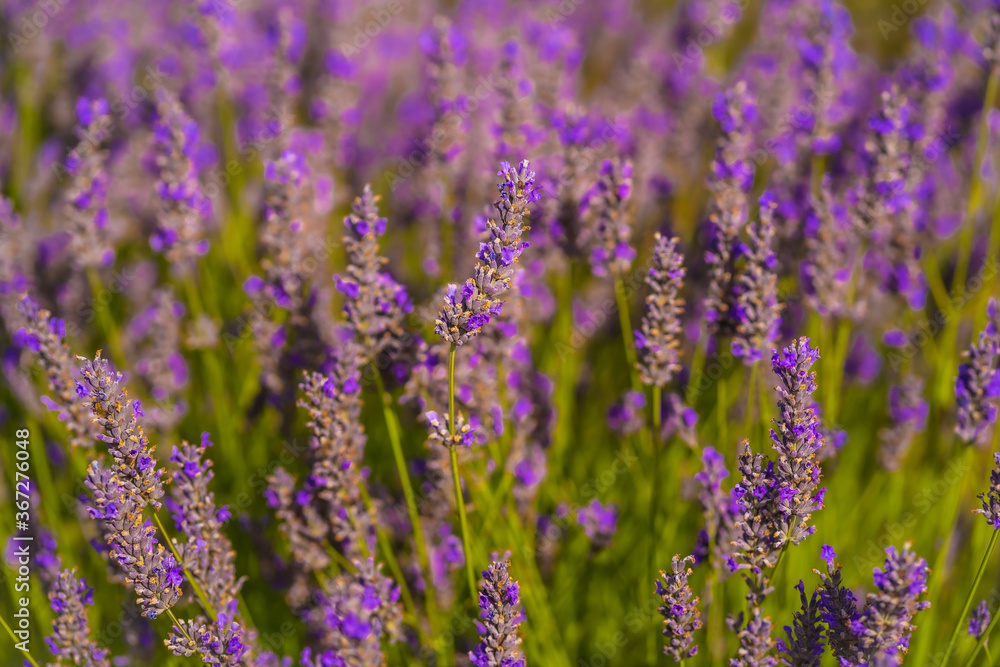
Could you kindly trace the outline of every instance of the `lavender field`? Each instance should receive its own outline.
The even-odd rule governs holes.
[[[853,666],[1000,666],[1000,426],[1000,0],[735,0],[613,1],[209,0],[137,1],[0,0],[0,26],[0,666],[420,667]]]

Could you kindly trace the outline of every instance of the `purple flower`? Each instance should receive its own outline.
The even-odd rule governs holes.
[[[969,619],[968,634],[978,640],[980,640],[990,623],[991,619],[991,614],[988,608],[985,600],[983,600],[972,611]]]
[[[595,549],[603,549],[609,547],[617,528],[618,509],[614,502],[604,506],[595,498],[590,504],[579,509],[577,513],[577,522],[582,528]]]
[[[684,301],[679,295],[685,274],[682,255],[678,250],[679,238],[668,239],[656,233],[653,262],[645,281],[652,291],[645,299],[646,311],[639,330],[634,333],[639,355],[638,367],[643,384],[665,387],[680,368],[678,349],[680,345],[681,324],[680,320],[684,307]]]
[[[968,442],[976,441],[986,432],[989,426],[997,421],[998,408],[997,403],[1000,398],[1000,327],[1000,315],[995,298],[991,298],[987,307],[988,322],[978,339],[965,353],[966,361],[959,366],[955,392],[958,415],[955,429],[957,434]]]
[[[656,592],[664,602],[659,608],[660,614],[664,617],[662,634],[667,638],[667,644],[664,648],[664,653],[679,662],[698,653],[698,646],[693,644],[693,633],[703,627],[698,607],[699,598],[694,596],[687,579],[693,572],[686,564],[695,559],[691,556],[682,559],[676,554],[672,559],[670,572],[660,571],[660,579],[656,580]]]
[[[517,582],[512,580],[509,575],[509,560],[505,559],[499,561],[495,559],[482,574],[479,601],[481,623],[480,628],[481,641],[469,655],[470,660],[475,667],[526,667],[526,662],[520,651],[521,639],[518,635],[517,629],[524,617],[520,602]]]

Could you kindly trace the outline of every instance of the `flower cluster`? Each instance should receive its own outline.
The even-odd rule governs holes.
[[[519,584],[509,576],[509,560],[494,560],[482,574],[479,599],[480,616],[482,620],[480,627],[481,641],[469,655],[473,667],[526,667],[526,661],[520,650],[522,640],[516,630],[525,617],[520,602]]]
[[[88,587],[85,579],[76,579],[75,568],[60,571],[48,594],[51,607],[56,614],[52,624],[53,635],[46,637],[46,643],[60,665],[85,665],[89,667],[110,667],[111,663],[108,651],[100,647],[91,635],[86,607],[93,604],[93,589]]]
[[[110,548],[111,557],[125,574],[125,582],[134,588],[138,604],[144,616],[154,618],[172,607],[181,598],[182,569],[175,559],[156,538],[156,528],[143,519],[142,507],[127,486],[122,484],[117,474],[96,462],[90,465],[85,484],[91,493],[90,516],[97,521]]]
[[[647,312],[642,321],[641,328],[634,332],[636,344],[639,354],[638,367],[643,384],[661,387],[666,386],[681,367],[679,360],[680,337],[684,300],[679,295],[685,275],[683,256],[678,249],[679,238],[669,239],[656,233],[652,264],[645,280],[652,292],[645,300]]]
[[[774,469],[777,510],[782,517],[779,539],[796,545],[815,531],[815,526],[806,526],[812,512],[822,509],[826,489],[818,489],[821,473],[815,453],[824,445],[823,435],[811,396],[816,389],[816,374],[809,369],[819,358],[818,350],[810,346],[809,339],[802,337],[779,353],[776,349],[772,354],[772,367],[781,382],[777,388],[779,415],[774,421],[776,428],[771,430],[770,436],[778,456]]]
[[[490,239],[480,244],[474,276],[460,286],[453,284],[449,285],[444,306],[435,323],[435,332],[453,345],[460,345],[473,338],[492,317],[499,314],[504,302],[499,298],[511,288],[515,263],[529,243],[520,239],[527,227],[524,223],[528,205],[538,200],[540,195],[535,185],[535,175],[526,159],[516,169],[504,161],[498,174],[504,179],[499,185],[500,198],[493,203],[500,223],[491,219],[487,224]]]
[[[215,667],[231,667],[244,665],[243,656],[246,650],[243,628],[230,613],[220,612],[215,623],[203,618],[195,620],[180,620],[166,642],[166,646],[177,656],[190,656],[196,653],[201,657],[203,664]]]
[[[49,388],[54,396],[45,396],[41,399],[48,409],[58,412],[59,419],[65,424],[69,435],[68,442],[73,447],[92,447],[96,435],[89,418],[89,407],[76,390],[78,373],[72,353],[65,341],[66,333],[65,322],[39,306],[30,296],[24,296],[17,306],[26,321],[26,326],[18,330],[14,337],[14,342],[38,354],[39,361],[45,371]]]
[[[991,298],[987,307],[988,322],[978,339],[965,353],[966,361],[959,366],[955,389],[958,416],[955,430],[959,436],[968,442],[976,441],[997,419],[1000,396],[1000,312],[995,298]]]
[[[66,158],[65,170],[71,177],[66,193],[65,215],[70,227],[71,239],[70,247],[76,261],[82,269],[110,265],[114,258],[114,251],[108,240],[109,213],[106,204],[109,187],[108,151],[107,144],[112,123],[107,100],[80,98],[76,106],[78,125],[76,132],[79,142]]]
[[[773,218],[777,204],[772,194],[765,192],[760,199],[759,222],[749,225],[749,244],[743,251],[745,263],[734,284],[735,303],[731,314],[736,327],[732,343],[733,356],[740,357],[748,364],[758,361],[762,356],[762,350],[776,339],[781,320],[780,315],[781,308],[777,298],[777,263],[772,246],[775,232]]]
[[[200,136],[199,126],[185,111],[180,101],[165,88],[158,88],[156,95],[157,118],[154,123],[154,136],[156,151],[156,165],[159,176],[156,192],[160,200],[160,210],[157,221],[159,228],[151,240],[154,249],[165,253],[172,265],[181,269],[188,268],[193,260],[208,252],[205,225],[212,215],[211,201],[203,194],[198,177],[198,155]]]
[[[406,290],[382,269],[387,260],[378,254],[379,238],[386,232],[386,219],[378,216],[378,197],[372,193],[370,185],[366,185],[362,195],[354,200],[351,214],[343,221],[349,233],[344,238],[348,259],[345,277],[335,276],[338,290],[345,295],[344,317],[356,333],[366,358],[374,358],[402,334],[402,318],[413,309]]]
[[[163,468],[158,469],[152,446],[144,434],[139,418],[144,416],[139,400],[129,401],[127,391],[121,384],[124,375],[112,369],[108,361],[98,352],[93,360],[85,359],[80,371],[82,379],[77,386],[77,393],[87,402],[96,423],[104,431],[96,437],[107,444],[114,461],[111,470],[115,478],[115,483],[128,497],[139,513],[148,503],[158,510],[164,493],[161,478],[164,472]]]
[[[581,200],[581,210],[592,213],[595,219],[593,236],[594,242],[590,257],[593,273],[600,276],[609,272],[620,275],[628,272],[637,253],[630,245],[632,220],[629,208],[629,200],[632,190],[633,168],[631,162],[618,163],[607,159],[600,168],[599,179]]]
[[[609,547],[617,529],[618,513],[617,505],[610,503],[606,506],[602,505],[596,498],[587,505],[577,511],[577,522],[583,529],[585,534],[590,541],[594,549],[603,549]]]
[[[663,636],[667,637],[668,643],[664,648],[664,653],[680,663],[684,658],[695,656],[698,652],[698,646],[693,644],[693,633],[703,627],[698,607],[699,598],[694,596],[687,579],[693,571],[686,564],[695,560],[691,555],[683,558],[676,554],[672,559],[670,572],[660,571],[660,579],[656,580],[656,592],[662,599],[663,603],[658,610],[664,618]]]

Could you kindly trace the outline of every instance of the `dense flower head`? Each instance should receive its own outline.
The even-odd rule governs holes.
[[[1000,400],[1000,312],[995,298],[991,298],[987,307],[988,322],[978,339],[965,353],[966,361],[960,364],[956,381],[955,392],[958,414],[955,431],[960,437],[969,442],[975,441],[987,431],[990,425],[996,422]]]
[[[738,550],[734,557],[728,559],[729,570],[741,572],[748,586],[747,599],[753,604],[760,604],[772,590],[769,572],[777,563],[781,548],[786,542],[782,532],[786,517],[779,507],[779,484],[773,463],[762,454],[753,454],[748,442],[744,441],[739,454],[739,468],[742,478],[735,488],[737,511],[734,545]]]
[[[831,653],[838,659],[849,660],[856,660],[858,639],[855,633],[856,624],[860,618],[858,601],[853,592],[842,584],[842,568],[836,561],[837,555],[829,545],[824,545],[821,551],[821,557],[826,563],[826,567],[823,571],[815,569],[813,570],[821,579],[822,586],[819,590],[821,607],[821,617],[827,628],[826,636]]]
[[[982,600],[972,611],[970,615],[968,629],[968,634],[977,640],[981,639],[987,628],[990,624],[992,616],[987,605],[986,600]]]
[[[44,639],[51,652],[60,664],[86,665],[88,667],[110,667],[111,663],[109,651],[100,647],[91,636],[87,607],[93,604],[93,589],[88,586],[85,579],[77,579],[75,568],[61,571],[48,592],[50,604],[56,615],[52,623],[52,635]]]
[[[679,352],[681,329],[681,318],[684,308],[684,299],[679,296],[686,271],[683,265],[684,257],[678,250],[679,238],[666,238],[658,233],[654,237],[655,244],[652,263],[645,281],[652,291],[645,299],[646,309],[640,328],[634,332],[636,344],[639,354],[638,366],[643,384],[661,387],[666,386],[680,369]]]
[[[800,580],[796,587],[799,593],[802,608],[793,614],[793,626],[785,626],[786,640],[778,639],[776,645],[780,658],[781,664],[798,667],[817,667],[824,652],[822,616],[822,598],[820,590],[814,591],[810,597],[806,596],[804,583]]]
[[[454,428],[450,423],[448,415],[440,415],[435,411],[428,411],[425,416],[427,421],[429,432],[429,437],[431,441],[446,447],[468,447],[474,445],[476,438],[476,432],[460,412],[456,414]]]
[[[71,239],[70,248],[74,255],[74,260],[82,269],[110,265],[114,258],[114,250],[108,239],[109,213],[106,203],[110,180],[108,164],[109,154],[107,146],[112,121],[107,100],[80,98],[77,102],[78,126],[76,132],[79,142],[66,158],[64,170],[71,176],[66,192],[65,215],[70,227]]]
[[[522,641],[517,630],[525,615],[521,606],[518,582],[512,579],[509,574],[510,561],[505,559],[500,561],[494,560],[482,574],[479,599],[480,617],[482,621],[479,625],[481,640],[475,649],[468,654],[473,667],[526,667],[526,661],[520,649]]]
[[[229,612],[220,612],[215,623],[203,617],[192,620],[180,620],[164,643],[175,655],[190,656],[197,653],[204,664],[219,667],[241,666],[245,664],[243,657],[247,649],[243,626],[232,617],[231,608]]]
[[[727,558],[732,558],[734,549],[733,542],[742,531],[737,524],[740,514],[736,489],[728,492],[723,489],[722,481],[729,476],[724,457],[712,447],[706,447],[702,453],[702,470],[694,475],[694,479],[699,484],[698,499],[705,518],[705,529],[699,533],[698,545],[695,550],[695,563],[699,564],[709,557],[709,547],[713,549],[711,556],[713,560],[712,565],[720,577],[724,577],[731,573],[730,569],[724,565]]]
[[[181,597],[182,569],[175,559],[156,538],[156,528],[144,520],[142,509],[115,472],[96,462],[90,465],[85,484],[91,493],[90,516],[97,521],[101,532],[108,544],[111,558],[124,573],[126,582],[133,588],[143,616],[154,618],[174,605]]]
[[[307,619],[311,627],[321,635],[324,647],[329,647],[320,659],[318,664],[371,665],[386,664],[382,644],[383,638],[394,644],[400,637],[403,608],[399,601],[400,590],[390,579],[381,573],[381,565],[370,558],[363,561],[354,561],[355,572],[341,574],[317,593],[318,605],[307,613]],[[324,662],[326,656],[338,658],[344,662]]]
[[[197,124],[185,111],[180,101],[164,87],[156,90],[157,117],[154,123],[154,141],[159,179],[155,189],[160,201],[157,231],[151,240],[154,250],[164,252],[175,266],[184,267],[208,251],[208,243],[205,237],[205,225],[212,213],[211,201],[203,194],[198,177],[197,153],[200,139],[200,130]]]
[[[781,539],[797,544],[814,531],[815,527],[805,527],[813,511],[822,509],[825,490],[819,488],[821,473],[815,453],[823,446],[823,435],[811,396],[816,389],[816,374],[809,369],[819,358],[818,350],[810,346],[809,339],[802,337],[781,351],[772,350],[772,368],[781,383],[777,386],[779,415],[774,421],[775,428],[769,433],[778,457],[774,465],[774,472],[777,485],[777,507],[782,517]]]
[[[480,244],[474,276],[461,285],[449,284],[444,305],[435,323],[435,332],[451,343],[460,345],[477,335],[492,317],[500,313],[504,302],[499,298],[511,288],[516,262],[529,243],[521,240],[522,233],[529,228],[524,224],[528,211],[528,205],[538,200],[540,195],[535,185],[535,174],[527,160],[523,160],[516,169],[506,162],[502,163],[498,174],[503,179],[498,186],[500,195],[493,205],[500,222],[491,219],[486,223],[490,239]]]
[[[609,272],[620,274],[627,273],[637,253],[629,244],[632,233],[632,223],[629,202],[632,190],[632,180],[633,168],[631,162],[620,163],[616,161],[605,160],[600,168],[599,179],[584,196],[581,202],[581,209],[594,217],[593,242],[590,259],[594,275],[604,275]]]
[[[597,499],[593,499],[589,504],[578,509],[576,519],[579,524],[595,549],[601,549],[609,547],[617,529],[618,515],[617,505],[613,503],[602,505]]]
[[[672,559],[670,572],[660,571],[660,579],[656,580],[656,592],[664,602],[658,609],[664,620],[664,628],[661,633],[667,638],[667,644],[664,648],[664,653],[680,663],[684,658],[695,656],[698,652],[698,646],[693,644],[693,633],[702,627],[699,608],[699,598],[694,596],[687,579],[693,571],[686,565],[695,559],[691,556],[683,558],[676,554]]]
[[[879,453],[880,462],[889,470],[898,470],[915,437],[925,429],[929,410],[928,403],[922,397],[924,382],[918,377],[909,374],[901,385],[894,385],[889,391],[889,416],[892,422],[890,427],[880,432],[882,443]]]
[[[175,466],[172,475],[173,484],[170,496],[165,502],[172,515],[178,531],[187,538],[187,542],[178,546],[180,556],[192,578],[205,594],[212,609],[207,611],[227,609],[236,598],[243,582],[235,577],[235,553],[223,527],[228,515],[228,507],[216,508],[214,494],[208,490],[208,482],[214,477],[212,460],[206,457],[207,449],[211,444],[208,433],[203,433],[199,444],[191,444],[185,441],[174,448],[169,461]]]
[[[379,239],[386,232],[386,219],[378,216],[378,196],[373,194],[370,185],[366,185],[362,194],[353,201],[352,213],[343,220],[348,232],[344,237],[348,258],[345,277],[335,276],[337,288],[345,297],[344,310],[347,322],[355,332],[365,354],[373,358],[403,334],[402,320],[413,308],[406,289],[382,269],[387,260],[378,254]]]
[[[36,353],[45,372],[52,396],[45,396],[42,400],[50,410],[57,411],[60,421],[64,423],[69,433],[68,441],[72,447],[92,447],[96,433],[89,418],[90,413],[87,403],[77,390],[78,372],[72,353],[66,342],[65,322],[47,310],[40,308],[36,301],[29,296],[24,296],[18,304],[19,311],[24,316],[26,325],[15,333],[14,342]]]
[[[994,452],[994,466],[990,475],[990,484],[988,493],[977,495],[982,504],[982,508],[972,510],[984,516],[988,524],[992,526],[995,530],[1000,529],[1000,452]]]
[[[724,93],[720,93],[713,106],[713,112],[723,131],[717,145],[710,185],[713,192],[708,229],[709,240],[705,258],[710,274],[705,316],[712,335],[729,335],[734,332],[736,323],[733,317],[736,295],[737,263],[742,253],[741,233],[747,222],[749,209],[748,196],[754,177],[753,165],[750,159],[751,143],[751,125],[756,119],[756,102],[745,81],[740,81]]]
[[[770,617],[764,616],[759,607],[752,606],[750,614],[744,624],[745,615],[742,611],[738,615],[727,618],[727,624],[732,632],[736,634],[739,642],[735,657],[731,658],[729,662],[730,667],[774,667],[778,664],[776,659],[770,655],[773,644],[773,640],[770,636],[772,625]]]
[[[930,602],[918,600],[926,592],[929,573],[926,561],[915,554],[907,542],[901,551],[891,546],[887,548],[884,567],[874,569],[874,583],[875,591],[868,594],[865,606],[852,628],[858,636],[861,651],[867,662],[883,657],[901,659],[909,640],[909,636],[916,627],[912,621],[917,613],[930,607]]]
[[[127,494],[140,512],[149,503],[157,510],[160,506],[159,500],[164,494],[161,479],[164,469],[158,469],[152,446],[144,434],[139,418],[144,415],[139,400],[129,401],[127,390],[122,386],[123,374],[112,369],[108,361],[98,352],[92,360],[79,357],[85,362],[80,370],[81,378],[77,390],[89,406],[95,422],[103,432],[98,438],[107,444],[114,461],[112,470],[117,477],[116,481]]]
[[[773,217],[777,204],[772,195],[766,192],[760,197],[760,210],[758,223],[749,225],[749,243],[742,252],[745,257],[745,264],[733,287],[736,298],[732,313],[736,328],[732,342],[732,353],[750,365],[762,358],[762,350],[776,339],[781,321],[780,313],[781,307],[777,297],[777,263],[773,248],[773,242],[775,231]]]

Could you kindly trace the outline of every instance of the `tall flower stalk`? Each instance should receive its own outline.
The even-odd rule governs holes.
[[[471,595],[476,598],[476,588],[468,528],[457,458],[457,445],[469,443],[456,428],[455,393],[455,360],[458,347],[476,336],[492,317],[500,313],[504,302],[501,298],[512,286],[516,263],[529,242],[521,240],[522,234],[529,228],[525,224],[529,204],[541,197],[535,186],[535,173],[531,171],[529,161],[523,160],[515,170],[508,162],[502,162],[497,175],[504,179],[498,184],[499,197],[493,204],[500,222],[490,219],[487,224],[489,239],[481,243],[473,276],[460,286],[449,284],[444,305],[435,324],[435,331],[450,343],[449,360],[449,398],[448,443],[453,481],[462,532],[467,576]]]

